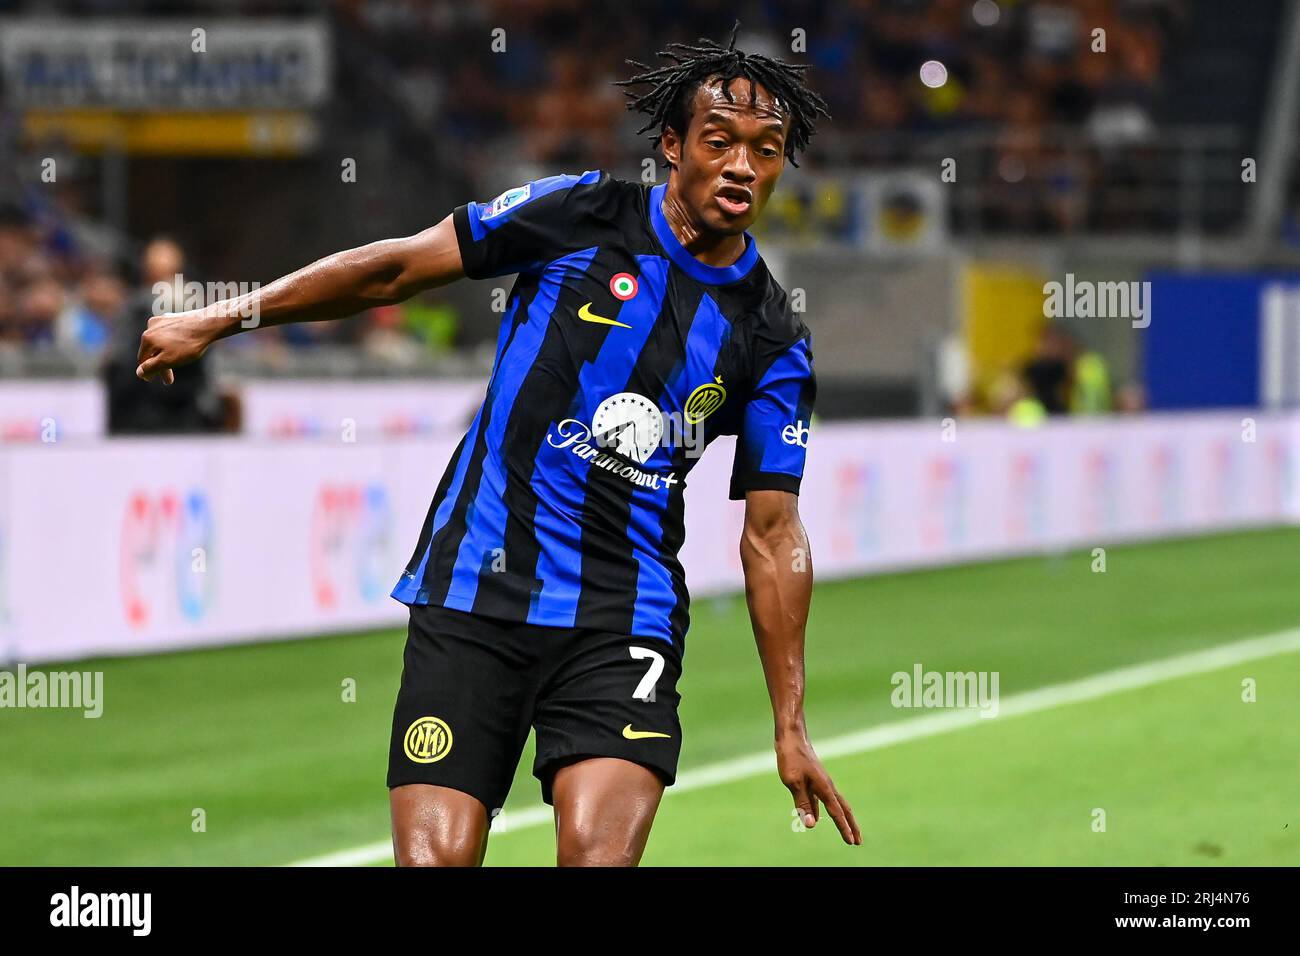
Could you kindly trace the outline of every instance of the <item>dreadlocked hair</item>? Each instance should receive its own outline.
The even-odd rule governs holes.
[[[628,79],[614,82],[618,86],[650,86],[639,94],[623,90],[630,99],[626,108],[648,114],[650,119],[637,133],[656,130],[651,146],[658,147],[665,129],[670,126],[684,136],[688,124],[691,101],[699,85],[713,77],[721,77],[723,94],[729,102],[735,102],[729,87],[732,79],[748,79],[752,103],[756,83],[763,84],[793,121],[785,145],[785,156],[796,168],[795,153],[803,151],[816,131],[816,117],[831,118],[825,100],[806,85],[803,74],[809,69],[809,64],[795,64],[761,54],[748,54],[734,48],[739,25],[736,21],[726,47],[708,38],[699,38],[696,45],[673,42],[656,55],[672,62],[657,69],[630,58],[627,63],[644,71]]]

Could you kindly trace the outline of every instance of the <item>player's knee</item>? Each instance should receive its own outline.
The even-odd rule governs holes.
[[[569,866],[632,867],[638,864],[640,856],[639,848],[625,840],[605,835],[597,837],[589,833],[571,832],[561,833],[557,841],[557,862],[559,866]]]
[[[481,862],[481,846],[467,834],[451,838],[440,838],[431,833],[418,831],[395,836],[394,851],[396,865],[400,867],[440,866],[445,867],[476,867]]]

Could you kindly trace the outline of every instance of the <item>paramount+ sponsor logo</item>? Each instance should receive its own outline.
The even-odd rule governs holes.
[[[658,449],[683,447],[687,457],[698,457],[703,451],[705,440],[702,423],[725,403],[727,393],[720,377],[697,387],[688,396],[681,412],[664,412],[651,400],[635,392],[621,392],[607,397],[597,407],[590,424],[574,418],[562,419],[547,435],[547,443],[552,447],[564,449],[584,461],[625,479],[638,486],[656,490],[673,487],[681,481],[674,472],[642,468]]]
[[[556,425],[554,431],[547,434],[547,442],[553,447],[569,450],[572,454],[596,467],[626,479],[636,485],[654,490],[670,488],[680,481],[673,472],[662,473],[645,470],[601,450],[602,437],[593,434],[592,428],[575,419],[565,419]]]

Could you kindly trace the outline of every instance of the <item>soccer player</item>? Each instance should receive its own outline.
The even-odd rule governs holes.
[[[240,331],[252,311],[267,325],[342,317],[454,281],[516,274],[484,402],[441,479],[411,558],[392,595],[409,606],[409,629],[391,739],[388,780],[397,864],[477,865],[483,860],[489,829],[505,800],[530,727],[537,733],[534,773],[555,813],[558,862],[563,865],[636,865],[665,787],[674,781],[681,742],[678,708],[688,597],[678,551],[684,539],[683,487],[701,448],[720,434],[738,436],[729,497],[746,501],[741,550],[748,607],[772,705],[777,771],[806,827],[815,825],[823,805],[847,844],[861,845],[860,829],[809,742],[804,720],[804,634],[812,587],[808,543],[796,508],[815,390],[809,333],[770,274],[747,227],[759,216],[788,160],[805,147],[826,104],[802,80],[806,66],[736,50],[734,27],[729,43],[672,44],[658,55],[671,62],[628,79],[630,108],[645,112],[669,171],[666,184],[623,182],[599,171],[549,177],[508,190],[487,203],[469,202],[423,233],[334,254],[237,300],[153,319],[140,344],[138,375],[171,383],[175,367],[197,359],[213,341]]]

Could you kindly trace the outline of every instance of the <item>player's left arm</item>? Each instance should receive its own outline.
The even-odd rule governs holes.
[[[170,385],[174,380],[174,369],[198,360],[215,341],[251,328],[342,318],[375,306],[400,303],[423,290],[447,284],[465,275],[453,215],[446,215],[441,222],[413,236],[383,240],[327,256],[252,292],[187,311],[151,317],[139,347],[137,377],[147,381],[157,378]]]
[[[745,496],[745,518],[740,547],[749,612],[773,710],[778,774],[790,791],[805,826],[813,827],[819,818],[819,804],[824,805],[848,845],[862,845],[861,831],[846,799],[839,793],[808,739],[804,716],[805,673],[804,668],[805,630],[812,593],[812,566],[807,536],[799,515],[797,494],[780,490],[750,490]]]

